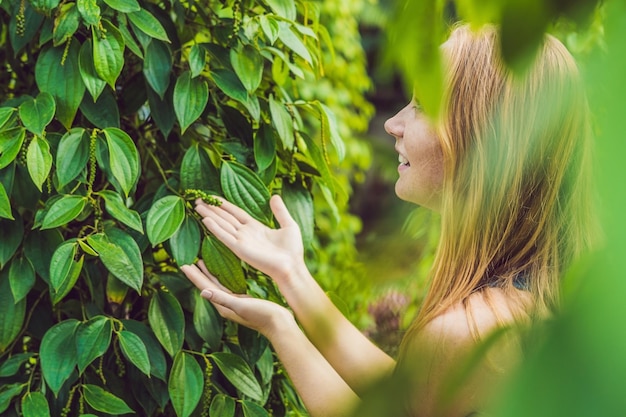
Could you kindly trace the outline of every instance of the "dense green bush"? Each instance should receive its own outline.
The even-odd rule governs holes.
[[[267,224],[274,224],[267,202],[271,193],[281,193],[302,228],[310,265],[331,288],[334,274],[353,260],[353,237],[360,227],[357,219],[347,213],[347,198],[355,169],[364,170],[370,155],[354,136],[365,128],[373,110],[362,95],[369,87],[354,17],[360,3],[354,0],[338,14],[334,2],[229,0],[200,2],[116,0],[0,0],[0,231],[0,414],[42,416],[105,414],[176,415],[250,416],[307,414],[265,340],[254,332],[223,322],[209,303],[203,300],[176,268],[202,256],[216,275],[222,275],[235,289],[282,302],[268,278],[240,262],[204,230],[193,210],[193,199],[211,194],[224,195]],[[325,264],[335,259],[344,260],[335,267]]]

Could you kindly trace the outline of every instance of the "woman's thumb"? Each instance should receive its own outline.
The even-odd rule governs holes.
[[[283,227],[289,226],[295,223],[288,210],[280,195],[273,195],[270,200],[270,207],[280,226]]]

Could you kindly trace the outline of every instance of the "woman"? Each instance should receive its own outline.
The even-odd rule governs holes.
[[[441,212],[441,238],[432,270],[430,287],[420,311],[402,343],[399,364],[364,337],[331,302],[305,267],[300,231],[279,196],[273,196],[269,204],[281,228],[274,230],[267,228],[227,201],[218,207],[197,202],[197,210],[207,228],[243,260],[273,278],[293,312],[268,301],[230,294],[201,264],[181,268],[224,317],[264,333],[273,346],[312,416],[342,416],[354,409],[371,384],[394,373],[408,378],[407,414],[418,416],[466,416],[485,409],[490,390],[520,357],[517,343],[498,343],[463,379],[457,390],[448,389],[458,367],[472,355],[479,342],[505,326],[552,313],[559,303],[559,276],[589,244],[589,200],[588,149],[589,130],[586,100],[573,59],[559,41],[549,35],[527,74],[519,78],[508,72],[499,60],[497,32],[490,26],[474,32],[466,26],[457,26],[442,48],[446,70],[443,116],[436,122],[423,113],[415,99],[385,123],[385,130],[394,137],[400,163],[396,194],[403,199]]]

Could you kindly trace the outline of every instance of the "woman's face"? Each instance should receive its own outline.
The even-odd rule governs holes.
[[[439,210],[441,202],[441,192],[443,180],[443,161],[441,145],[430,120],[421,110],[417,102],[413,100],[394,116],[386,121],[384,126],[386,131],[396,139],[395,148],[399,155],[399,164],[398,168],[399,176],[395,188],[396,193],[399,198],[435,210]]]

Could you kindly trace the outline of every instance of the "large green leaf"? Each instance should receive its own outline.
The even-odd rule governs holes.
[[[80,44],[73,38],[70,42],[69,46],[49,47],[42,49],[37,59],[35,70],[35,78],[40,91],[49,93],[53,96],[56,103],[56,118],[63,124],[66,129],[70,129],[79,106],[84,94],[85,86],[81,78],[79,67],[79,58]]]
[[[55,251],[52,256],[50,263],[50,283],[53,302],[55,304],[63,298],[73,287],[77,280],[82,268],[83,260],[82,256],[78,262],[74,260],[77,252],[78,243],[72,239],[61,244]]]
[[[154,246],[170,238],[180,227],[185,217],[185,203],[183,199],[177,196],[169,195],[158,200],[153,204],[148,213],[146,221],[146,229],[148,237],[152,245]]]
[[[4,186],[1,182],[0,185],[0,216],[7,219],[14,220],[14,218],[12,214],[10,201]]]
[[[231,63],[235,71],[241,82],[245,87],[248,92],[253,93],[259,86],[261,82],[263,73],[263,58],[257,49],[250,45],[246,45],[239,49],[231,49],[230,54]]]
[[[176,298],[171,293],[162,291],[157,291],[151,299],[148,312],[149,323],[157,338],[166,351],[173,357],[182,347],[184,339],[185,323],[182,307]]]
[[[223,192],[227,199],[245,210],[258,220],[268,224],[271,218],[271,212],[269,208],[269,203],[270,195],[268,189],[260,178],[251,170],[245,166],[236,162],[228,162],[224,161],[222,165],[220,179]]]
[[[25,394],[22,398],[21,404],[23,417],[50,417],[50,411],[48,402],[44,394],[38,391],[33,391]]]
[[[212,401],[210,406],[209,415],[213,416],[228,417],[234,417],[235,413],[235,402],[233,398],[220,393],[215,396]]]
[[[20,257],[18,258],[14,258],[9,269],[9,278],[10,286],[15,302],[18,302],[25,298],[34,285],[35,283],[35,271],[33,266],[27,257]]]
[[[31,141],[28,147],[26,155],[27,167],[32,180],[39,190],[42,191],[42,185],[47,179],[52,166],[52,157],[49,144],[47,140],[39,136],[35,136]]]
[[[222,284],[234,293],[245,293],[247,286],[244,273],[241,266],[241,262],[237,256],[227,247],[220,241],[210,235],[205,237],[201,247],[202,258],[208,269]]]
[[[105,202],[106,211],[117,220],[135,230],[143,234],[143,228],[140,215],[136,211],[126,207],[122,198],[118,193],[110,190],[104,190],[97,193],[98,195],[102,196]]]
[[[55,20],[55,24],[53,32],[53,45],[56,46],[64,45],[70,37],[72,37],[79,27],[80,19],[80,14],[75,3],[64,3],[58,10],[58,15]]]
[[[193,189],[200,190],[207,192],[219,193],[220,189],[219,180],[219,175],[216,169],[205,150],[199,144],[195,143],[186,150],[181,166],[180,173],[181,184],[183,189]]]
[[[141,10],[139,3],[135,0],[104,0],[104,2],[112,8],[120,12],[125,13],[135,12]]]
[[[30,2],[33,7],[38,10],[45,13],[49,13],[59,5],[60,1],[61,0],[33,0]]]
[[[56,161],[56,174],[60,188],[68,184],[74,179],[85,169],[89,156],[89,140],[83,128],[74,128],[63,135],[58,146]]]
[[[84,22],[89,26],[99,25],[101,16],[100,9],[98,5],[96,0],[76,0],[76,5],[79,12]]]
[[[244,104],[248,101],[248,94],[245,86],[234,72],[226,69],[217,68],[212,71],[211,74],[217,86],[228,96]]]
[[[16,302],[10,287],[9,276],[9,271],[6,270],[0,271],[0,317],[2,318],[0,321],[0,353],[3,353],[10,345],[21,331],[25,316],[26,303],[25,300]]]
[[[123,330],[118,333],[120,347],[122,352],[128,359],[132,363],[142,372],[146,375],[150,377],[150,361],[146,347],[144,343],[139,336],[127,330]]]
[[[0,269],[1,271],[15,253],[21,242],[24,235],[24,229],[21,217],[20,218],[18,213],[15,220],[4,219],[0,218],[0,229],[3,233],[3,237],[0,241]]]
[[[42,136],[46,127],[53,119],[56,108],[56,104],[52,95],[46,92],[42,92],[35,98],[29,98],[19,106],[19,115],[22,122],[29,131],[36,135]]]
[[[76,331],[75,338],[77,357],[77,363],[80,375],[84,372],[88,365],[92,363],[97,358],[103,355],[108,349],[111,342],[112,328],[110,319],[104,316],[96,316],[85,322],[80,324]]]
[[[116,97],[110,88],[106,88],[95,102],[90,98],[86,94],[80,106],[80,110],[87,120],[100,129],[113,128],[120,128],[120,114]]]
[[[255,400],[262,401],[263,393],[261,387],[247,363],[239,356],[232,353],[224,352],[211,353],[211,356],[220,370],[229,381],[240,391],[245,395]]]
[[[175,412],[178,417],[189,417],[196,407],[202,396],[204,385],[204,378],[202,370],[193,356],[183,351],[177,353],[174,359],[168,382],[168,389]]]
[[[139,155],[136,147],[130,136],[123,131],[117,128],[106,128],[104,132],[109,150],[110,164],[112,174],[119,183],[127,197],[137,181],[139,176]]]
[[[14,161],[19,153],[25,138],[25,128],[21,127],[17,127],[6,130],[0,132],[0,169],[4,168]]]
[[[263,124],[257,131],[254,138],[254,143],[253,147],[255,160],[259,171],[264,171],[270,166],[271,166],[276,157],[276,141],[274,131],[270,126]]]
[[[102,262],[112,275],[139,293],[143,284],[143,264],[140,250],[134,239],[120,229],[110,228],[103,233],[97,233],[89,236],[87,240],[89,244],[98,254]]]
[[[193,315],[193,322],[194,328],[198,334],[213,350],[217,350],[220,344],[223,330],[223,321],[216,311],[212,304],[201,296],[199,291],[194,291],[194,297],[195,301]]]
[[[127,13],[127,16],[132,25],[148,36],[163,41],[170,42],[166,32],[161,23],[151,13],[144,9],[140,9],[139,11]]]
[[[193,263],[197,257],[200,249],[201,239],[200,229],[196,220],[190,216],[185,216],[185,218],[179,229],[170,237],[170,245],[173,256],[178,265],[187,265]]]
[[[206,51],[201,45],[195,44],[190,48],[189,59],[189,64],[192,77],[196,77],[203,71],[206,64]]]
[[[133,320],[123,320],[124,329],[131,332],[139,337],[144,344],[147,351],[150,362],[150,371],[152,375],[164,381],[166,380],[167,365],[165,355],[158,340],[150,329],[143,323]]]
[[[122,414],[133,413],[135,412],[127,405],[125,401],[111,393],[96,385],[88,384],[83,384],[82,387],[85,401],[94,409],[101,412],[116,415]]]
[[[40,347],[40,361],[42,373],[45,381],[55,395],[57,397],[62,386],[76,368],[76,358],[75,335],[76,330],[80,322],[74,319],[68,319],[57,324],[52,327],[44,334]]]
[[[46,213],[42,221],[41,230],[49,229],[65,225],[76,218],[82,211],[87,201],[86,196],[74,195],[63,195],[60,199],[56,200],[50,207]]]
[[[146,49],[143,67],[143,73],[147,82],[159,96],[162,101],[168,88],[170,81],[170,77],[172,69],[172,54],[168,46],[165,42],[157,40],[152,40]]]
[[[294,136],[293,121],[290,114],[282,103],[274,99],[274,97],[270,95],[269,102],[270,112],[273,126],[274,126],[282,142],[285,149],[289,150],[293,148],[294,144]]]
[[[186,71],[179,76],[175,85],[173,97],[174,109],[176,116],[181,128],[181,133],[184,133],[189,126],[200,117],[204,110],[208,101],[209,92],[207,83],[199,77],[192,78],[190,71]]]
[[[103,31],[101,31],[92,26],[93,51],[94,67],[98,76],[109,84],[114,91],[115,89],[115,83],[121,72],[124,64],[124,53],[125,43],[122,35],[118,29],[106,19],[101,20]]]
[[[82,80],[85,85],[87,90],[92,97],[94,102],[97,100],[107,83],[98,75],[94,63],[93,47],[91,42],[84,42],[79,52],[79,68]]]
[[[16,397],[21,394],[24,389],[26,385],[23,383],[15,383],[11,384],[4,384],[0,388],[0,413],[4,413],[8,408],[12,400]]]

